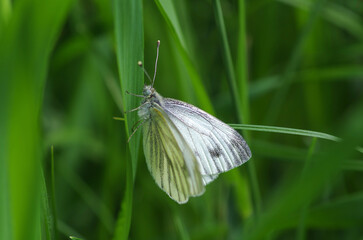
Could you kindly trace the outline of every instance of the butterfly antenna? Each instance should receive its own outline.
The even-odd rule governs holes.
[[[146,70],[143,66],[142,62],[140,61],[138,61],[138,66],[141,67],[144,73],[147,77],[149,80],[151,84],[152,82],[152,81],[149,75]]]
[[[155,69],[152,83],[151,87],[153,87],[155,80],[157,69],[157,65],[158,61],[159,53],[160,40],[158,40],[157,43],[157,52],[155,64]]]

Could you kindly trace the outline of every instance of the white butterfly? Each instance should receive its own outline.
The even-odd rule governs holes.
[[[173,99],[163,97],[154,90],[153,85],[155,79],[160,41],[158,41],[157,52],[154,77],[151,85],[145,86],[143,90],[143,95],[136,95],[145,98],[137,109],[142,122],[139,126],[143,125],[143,145],[146,161],[150,172],[159,187],[165,191],[172,199],[179,203],[186,203],[191,196],[198,196],[204,193],[206,185],[218,177],[220,173],[225,172],[242,164],[251,158],[251,152],[247,144],[241,135],[229,126],[221,121],[200,109],[187,103]],[[138,65],[142,66],[141,61]]]

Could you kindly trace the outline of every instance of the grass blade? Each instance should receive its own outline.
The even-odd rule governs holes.
[[[124,196],[121,204],[121,208],[119,213],[118,215],[116,227],[115,232],[113,239],[114,240],[125,240],[129,239],[129,234],[131,223],[133,194],[133,181],[132,168],[131,170],[132,165],[128,162],[126,165],[126,184]],[[130,155],[126,157],[130,158]]]
[[[304,136],[313,137],[334,141],[341,141],[341,139],[332,135],[324,133],[314,131],[298,129],[281,127],[269,126],[261,125],[241,124],[228,124],[232,127],[236,129],[246,130],[253,131],[260,131],[265,132],[280,133],[287,134]]]
[[[181,27],[178,20],[174,6],[172,1],[164,0],[155,0],[158,7],[169,27],[177,43],[177,45],[185,65],[192,81],[192,85],[193,85],[198,102],[203,108],[207,112],[214,115],[214,110],[209,97],[203,85],[203,83],[199,76],[190,56],[188,47],[186,45]]]
[[[306,231],[306,218],[308,214],[308,209],[311,203],[310,202],[306,202],[303,206],[300,215],[300,219],[297,231],[296,239],[301,240],[305,239]],[[312,142],[311,142],[306,160],[302,173],[302,178],[306,177],[308,170],[311,166],[312,162],[311,163],[312,156],[315,150],[317,139],[315,138],[313,138]]]
[[[139,99],[130,95],[125,94],[127,91],[131,93],[140,93],[143,86],[143,73],[137,64],[138,61],[143,61],[143,13],[141,0],[130,1],[126,0],[114,0],[114,15],[116,38],[116,48],[119,74],[124,105],[126,112],[139,106]],[[137,160],[139,149],[141,135],[141,131],[137,131],[129,141],[130,155],[126,154],[126,183],[124,197],[121,204],[121,208],[117,220],[117,224],[113,240],[124,240],[128,239],[131,222],[132,208],[133,183],[136,173]],[[131,127],[137,120],[137,112],[131,112],[126,115],[125,120],[127,139],[131,133]]]
[[[41,148],[42,144],[40,132],[40,116],[49,57],[68,10],[71,0],[65,0],[45,1],[37,0],[35,1],[17,1],[6,23],[1,26],[0,43],[0,137],[1,149],[0,159],[1,165],[7,173],[1,177],[1,184],[6,184],[1,193],[5,206],[9,208],[4,213],[0,213],[2,222],[0,227],[1,237],[5,235],[5,239],[22,239],[37,240],[41,238],[40,226],[41,210],[40,206],[41,180]],[[27,117],[26,121],[23,120],[24,113]],[[7,201],[11,198],[11,204]]]
[[[46,183],[45,178],[43,172],[42,173],[41,187],[42,197],[42,212],[43,222],[42,226],[44,227],[43,233],[44,231],[45,233],[44,239],[49,240],[55,240],[55,229],[56,229],[55,225],[54,216],[51,205],[50,200],[51,202],[50,197],[47,191]]]
[[[138,61],[143,61],[143,28],[142,3],[140,0],[132,1],[131,2],[126,0],[118,1],[114,0],[115,27],[116,39],[116,49],[119,73],[124,107],[126,112],[140,105],[139,99],[125,93],[128,92],[132,93],[140,93],[143,88],[143,72],[137,64]],[[135,176],[141,134],[140,130],[134,134],[129,144],[131,156],[133,164],[133,176]],[[132,126],[138,119],[136,112],[131,112],[126,115],[125,120],[127,136],[130,136]]]
[[[45,239],[49,240],[53,240],[57,239],[57,220],[55,204],[55,186],[54,163],[54,149],[52,145],[51,147],[51,169],[50,184],[47,185],[46,180],[44,175],[44,171],[42,171],[42,180],[41,178],[42,184],[41,188],[42,196],[42,207],[43,211],[42,212],[44,221],[43,225],[45,229],[46,236]]]
[[[244,2],[243,0],[239,1],[240,11],[240,39],[239,64],[243,65],[239,73],[240,86],[238,87],[236,79],[235,72],[233,65],[232,58],[225,27],[221,5],[219,0],[214,0],[213,3],[217,25],[222,38],[223,48],[223,57],[227,70],[228,81],[235,105],[239,122],[244,123],[242,122],[248,123],[249,119],[248,87],[247,80],[247,72],[246,49],[247,49],[246,42]],[[250,179],[252,192],[256,207],[256,213],[258,214],[261,210],[261,196],[257,179],[255,166],[253,161],[249,161],[247,165]],[[244,206],[243,215],[250,212],[252,208],[251,203],[248,199],[239,199],[239,201]],[[236,185],[241,189],[247,189],[246,182],[243,177],[240,176],[235,178],[240,183]],[[249,139],[248,133],[245,137],[248,142]],[[236,171],[236,175],[241,173]],[[241,95],[238,93],[241,92]]]
[[[235,73],[233,65],[231,53],[229,45],[226,31],[220,1],[218,0],[214,0],[213,5],[215,12],[216,24],[217,22],[218,29],[222,38],[223,52],[222,50],[223,57],[225,64],[226,69],[227,67],[227,76],[230,87],[235,105],[236,105],[237,115],[240,122],[243,122],[243,119],[241,103],[237,84],[236,79]]]

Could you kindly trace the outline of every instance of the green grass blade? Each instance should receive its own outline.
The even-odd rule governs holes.
[[[43,173],[42,176],[41,182],[42,208],[42,215],[43,223],[42,225],[44,229],[42,233],[46,232],[45,233],[44,239],[49,240],[55,240],[55,231],[56,227],[55,226],[54,217],[51,206],[50,201],[50,197],[47,191],[46,183],[45,178]]]
[[[142,91],[143,85],[143,73],[137,64],[138,61],[143,61],[143,19],[142,0],[137,0],[133,1],[123,0],[114,0],[114,17],[116,37],[116,49],[122,94],[124,105],[126,112],[139,106],[140,99],[126,94],[126,91],[138,94]],[[127,163],[126,178],[126,183],[124,197],[121,204],[121,208],[117,220],[117,224],[113,240],[124,240],[128,239],[131,222],[132,210],[132,205],[133,183],[136,173],[137,160],[139,149],[141,135],[141,131],[137,131],[131,139],[129,143],[131,156],[126,156]],[[131,112],[126,115],[125,120],[127,138],[131,133],[131,127],[137,120],[137,112]]]
[[[171,31],[173,36],[177,42],[178,48],[183,59],[190,77],[192,81],[192,85],[195,90],[196,97],[200,106],[202,106],[205,111],[211,114],[214,114],[214,110],[209,97],[203,85],[201,78],[200,78],[193,62],[189,53],[190,52],[185,41],[182,29],[179,23],[177,15],[172,1],[164,0],[155,0],[160,12],[161,12]]]
[[[71,1],[67,0],[45,1],[39,0],[35,1],[17,1],[6,23],[1,27],[0,42],[0,137],[1,149],[0,162],[7,174],[1,177],[1,184],[7,184],[7,187],[2,188],[1,198],[8,209],[4,214],[0,213],[1,217],[6,223],[1,223],[0,229],[1,235],[5,235],[5,239],[40,239],[41,199],[41,148],[42,144],[40,132],[40,117],[43,94],[48,66],[49,56],[66,15]],[[11,198],[11,205],[7,201]],[[27,120],[23,119],[24,114]]]
[[[125,240],[129,239],[129,234],[131,223],[132,210],[133,202],[133,183],[132,168],[131,170],[132,165],[129,163],[127,164],[126,165],[126,186],[124,196],[121,204],[121,208],[119,213],[118,216],[116,227],[114,235],[113,240]]]
[[[46,233],[45,239],[49,240],[53,240],[57,239],[57,220],[55,204],[55,187],[54,164],[54,150],[52,145],[51,150],[51,170],[50,183],[47,185],[46,179],[44,175],[44,171],[42,171],[41,187],[42,201],[42,205],[43,225],[45,229],[45,235]]]
[[[235,73],[234,67],[233,65],[231,53],[226,32],[221,5],[219,0],[213,0],[213,4],[217,26],[222,39],[223,51],[222,50],[223,57],[227,71],[227,77],[230,87],[235,105],[236,105],[237,115],[240,122],[243,122],[244,118],[242,114],[242,110],[241,101],[242,103],[239,93]]]
[[[248,70],[248,46],[247,46],[246,11],[245,0],[239,0],[239,25],[238,44],[237,67],[236,66],[237,72],[237,79],[239,87],[240,97],[240,105],[243,118],[241,123],[250,124],[250,114],[249,93]],[[245,136],[247,139],[249,138]]]
[[[239,25],[238,44],[237,67],[237,79],[240,95],[240,103],[242,118],[240,118],[240,123],[249,124],[250,122],[250,111],[249,94],[248,71],[248,57],[247,34],[247,29],[246,4],[246,0],[239,0],[239,14]],[[257,177],[256,169],[254,161],[250,161],[247,166],[251,183],[253,194],[255,201],[256,211],[259,215],[262,207],[262,203],[260,189]],[[248,143],[251,139],[249,132],[243,132],[245,138]],[[243,187],[241,183],[241,187]]]
[[[140,99],[125,93],[128,92],[138,94],[143,90],[143,72],[137,64],[138,61],[143,61],[143,29],[142,2],[139,0],[130,2],[125,0],[121,1],[114,1],[115,30],[116,36],[116,48],[118,67],[121,85],[121,89],[125,111],[128,111],[137,107],[140,105]],[[133,174],[135,177],[135,173],[137,164],[137,158],[139,151],[141,132],[139,131],[134,134],[129,143],[131,156],[133,164]],[[138,119],[136,111],[127,114],[125,120],[127,136],[130,136],[132,126]]]
[[[236,129],[246,130],[253,131],[269,132],[274,133],[278,133],[296,135],[312,137],[334,141],[341,141],[341,139],[335,136],[328,134],[314,131],[298,129],[281,127],[271,126],[258,125],[244,124],[228,124],[232,127]]]
[[[177,231],[178,229],[179,236],[181,240],[189,240],[191,239],[184,225],[183,224],[182,220],[180,216],[180,214],[174,214],[174,219],[173,217],[174,223],[175,224]]]
[[[311,202],[306,202],[303,206],[300,215],[300,221],[297,230],[297,234],[296,239],[301,240],[305,239],[306,233],[306,219],[308,214],[308,210],[310,203]],[[302,178],[306,177],[306,175],[308,171],[311,167],[312,161],[311,163],[313,153],[314,153],[316,146],[317,138],[313,138],[312,142],[311,142],[306,160],[302,173]]]
[[[223,49],[222,53],[227,71],[228,81],[235,105],[239,122],[244,123],[242,122],[248,123],[249,119],[248,95],[247,72],[246,49],[245,23],[244,2],[243,0],[239,2],[240,10],[240,19],[242,19],[240,23],[240,44],[239,63],[244,65],[239,72],[240,82],[240,86],[238,87],[230,49],[227,36],[221,5],[219,0],[214,0],[213,4],[217,26],[222,39]],[[252,192],[256,207],[256,213],[260,212],[261,208],[261,197],[258,184],[254,162],[250,161],[247,166],[249,171]],[[248,198],[246,199],[239,199],[240,204],[244,207],[242,215],[243,216],[252,210],[251,203]],[[241,189],[247,189],[247,182],[240,176],[234,178],[239,182],[238,187]],[[249,137],[245,135],[247,142]],[[244,194],[239,194],[236,196],[241,196]],[[235,172],[235,174],[240,174],[239,172]],[[239,93],[241,90],[241,96]]]

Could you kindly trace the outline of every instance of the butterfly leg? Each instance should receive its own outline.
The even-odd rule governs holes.
[[[135,130],[135,126],[137,129],[137,125],[143,120],[142,118],[140,119],[135,123],[133,125],[131,129],[133,132]]]
[[[136,129],[133,131],[128,140],[128,143],[131,139],[131,138],[136,132],[140,127],[141,126],[144,124],[147,119],[141,119],[143,121],[141,123],[137,125]],[[136,124],[140,122],[140,120],[137,122],[136,123]]]
[[[139,110],[140,108],[146,104],[147,103],[144,103],[142,104],[138,107],[130,110],[128,111],[123,112],[125,113],[125,114]]]
[[[145,97],[146,96],[142,95],[131,93],[127,91],[126,90],[126,94],[128,94],[136,97],[145,98]]]

